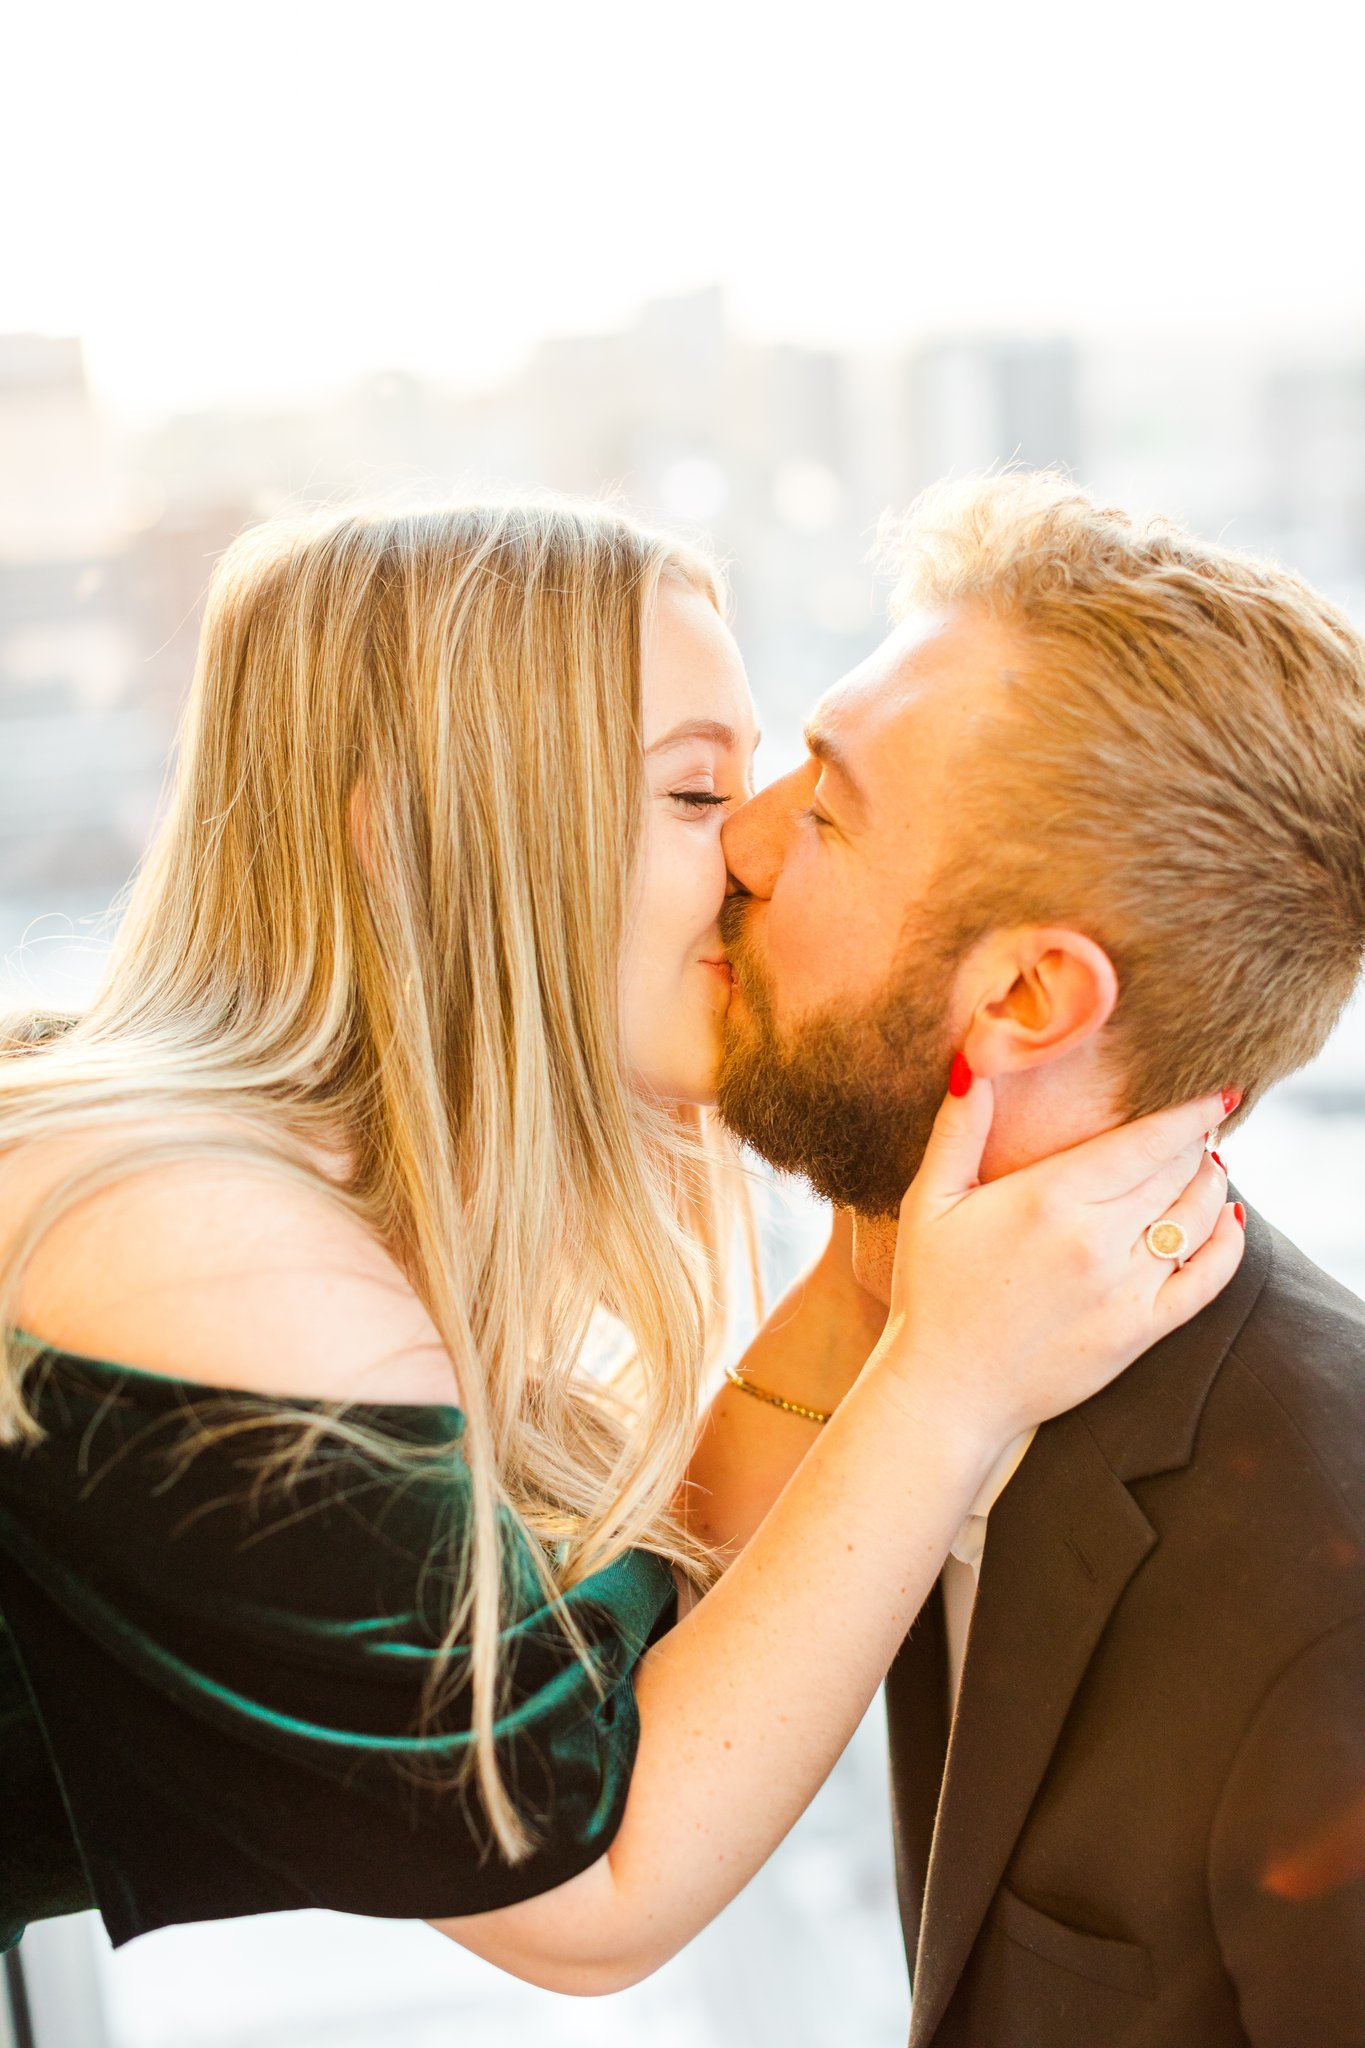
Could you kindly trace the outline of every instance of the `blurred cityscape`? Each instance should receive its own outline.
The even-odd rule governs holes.
[[[706,534],[731,564],[736,623],[767,733],[758,773],[765,780],[796,757],[804,709],[882,636],[885,596],[867,560],[878,516],[938,476],[1004,462],[1059,463],[1116,503],[1177,516],[1200,532],[1276,553],[1365,620],[1365,346],[1082,342],[1060,335],[963,334],[861,356],[747,342],[734,335],[718,290],[656,301],[619,333],[548,340],[499,388],[459,394],[395,370],[308,410],[194,413],[132,433],[100,415],[76,338],[0,335],[0,976],[17,996],[80,1003],[100,972],[97,922],[147,843],[193,662],[199,609],[214,558],[243,526],[280,510],[365,497],[389,502],[533,484],[616,496],[645,515]],[[25,1953],[52,1952],[42,1996],[60,1999],[90,1979],[80,2029],[54,2018],[46,2038],[122,2048],[288,2048],[324,2037],[337,2048],[423,2048],[456,2022],[470,2043],[533,2037],[554,2048],[654,2039],[664,2048],[890,2048],[904,2039],[907,1994],[892,1882],[876,1710],[808,1815],[749,1891],[658,1978],[619,1999],[584,2006],[518,1985],[418,1930],[318,1918],[169,1931],[114,1957],[88,1920],[35,1931]],[[1234,1179],[1332,1272],[1365,1292],[1365,1010],[1355,1009],[1314,1067],[1276,1093],[1232,1144]],[[819,1214],[797,1202],[766,1231],[765,1258],[777,1289],[820,1235]]]
[[[880,636],[884,601],[866,559],[877,515],[933,478],[998,462],[1059,463],[1118,503],[1170,511],[1199,530],[1277,553],[1359,613],[1365,611],[1365,347],[1337,354],[1144,346],[986,335],[939,338],[873,357],[740,342],[730,329],[721,292],[706,290],[649,304],[623,332],[546,341],[502,388],[458,396],[395,370],[309,411],[195,413],[131,434],[102,419],[88,386],[78,339],[0,335],[0,951],[13,946],[25,910],[96,910],[125,877],[145,842],[193,659],[199,605],[214,557],[242,526],[284,508],[356,498],[422,496],[534,483],[589,493],[608,487],[645,515],[703,530],[732,563],[738,630],[778,759],[793,748],[801,709]]]

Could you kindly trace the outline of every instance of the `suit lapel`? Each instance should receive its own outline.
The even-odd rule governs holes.
[[[1116,1602],[1156,1539],[1150,1523],[1105,1462],[1083,1422],[1073,1415],[1047,1426],[992,1513],[929,1864],[926,1903],[914,1976],[911,2048],[931,2040],[977,1937],[1046,1769],[1078,1686]]]
[[[1243,1263],[1233,1282],[1207,1311],[1155,1348],[1093,1401],[1041,1428],[1015,1477],[993,1509],[934,1831],[914,1973],[910,2048],[926,2048],[944,2015],[1009,1862],[1091,1657],[1125,1588],[1158,1538],[1124,1482],[1184,1466],[1191,1457],[1200,1414],[1219,1368],[1263,1286],[1269,1266],[1269,1234],[1253,1214]]]

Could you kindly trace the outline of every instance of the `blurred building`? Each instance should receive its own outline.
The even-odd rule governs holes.
[[[769,727],[799,726],[799,711],[874,643],[880,616],[876,583],[865,562],[875,513],[865,487],[869,477],[904,479],[903,451],[860,398],[862,366],[832,351],[742,342],[732,334],[718,289],[653,302],[632,327],[613,336],[548,341],[538,350],[522,382],[503,394],[504,409],[527,423],[516,481],[541,480],[575,492],[611,488],[648,516],[703,534],[727,560],[735,601],[735,623]]]
[[[125,604],[124,549],[115,461],[89,393],[79,341],[18,334],[0,338],[0,890],[7,899],[33,891],[109,893],[136,859],[147,832],[156,786],[157,740],[127,696],[137,655]]]
[[[1268,519],[1279,554],[1365,616],[1365,360],[1331,360],[1278,366],[1267,380],[1264,398],[1264,438],[1268,467]]]
[[[499,388],[468,395],[394,369],[307,409],[222,409],[169,419],[136,436],[111,437],[91,400],[77,340],[0,336],[0,900],[77,890],[99,899],[120,883],[145,837],[192,665],[204,592],[216,556],[241,527],[276,512],[361,499],[390,502],[533,485],[616,496],[645,515],[709,538],[731,569],[736,624],[770,740],[763,769],[776,773],[792,756],[803,710],[881,636],[885,589],[868,560],[878,516],[936,477],[1010,463],[1062,465],[1112,499],[1142,511],[1163,510],[1238,544],[1271,548],[1365,613],[1365,356],[1322,359],[1150,337],[1083,346],[1064,336],[957,335],[865,355],[749,341],[734,334],[719,289],[657,299],[617,332],[546,339]]]
[[[944,338],[913,351],[908,364],[911,468],[916,490],[948,474],[962,475],[1011,461],[1030,469],[1058,465],[1079,473],[1082,455],[1078,405],[1078,350],[1068,339]]]
[[[55,560],[80,560],[102,552],[112,517],[116,487],[107,441],[87,384],[81,346],[78,339],[19,334],[0,336],[0,560],[39,564]]]

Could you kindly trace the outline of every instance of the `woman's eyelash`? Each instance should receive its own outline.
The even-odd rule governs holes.
[[[717,806],[728,804],[731,799],[727,796],[712,792],[675,790],[668,792],[670,799],[689,806],[699,811]]]

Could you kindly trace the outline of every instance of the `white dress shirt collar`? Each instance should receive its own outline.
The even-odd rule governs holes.
[[[950,1715],[955,1712],[978,1584],[989,1514],[1022,1462],[1037,1432],[1030,1429],[1007,1446],[984,1482],[950,1548],[941,1579],[946,1626]]]

